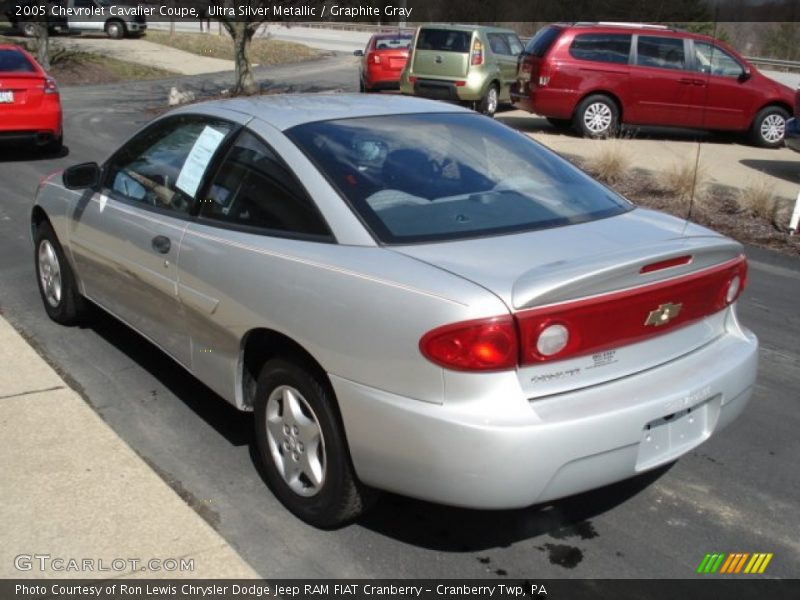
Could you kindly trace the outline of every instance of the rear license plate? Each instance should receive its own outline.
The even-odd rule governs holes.
[[[13,91],[0,91],[0,103],[14,103],[14,95]]]
[[[664,418],[658,419],[647,424],[642,433],[636,466],[637,470],[645,470],[667,462],[676,458],[708,438],[713,427],[708,425],[716,420],[711,415],[717,414],[720,397],[716,396],[694,407],[685,409]]]

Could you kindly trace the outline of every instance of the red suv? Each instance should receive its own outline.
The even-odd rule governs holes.
[[[511,99],[517,107],[546,117],[556,126],[572,125],[583,135],[593,137],[613,136],[620,124],[665,126],[747,132],[754,144],[775,148],[783,143],[786,122],[793,103],[793,90],[763,75],[727,45],[710,37],[661,26],[613,23],[547,25],[531,39],[518,61],[518,81],[512,88]]]

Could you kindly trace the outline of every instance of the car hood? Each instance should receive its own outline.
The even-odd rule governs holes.
[[[625,214],[581,224],[524,233],[448,242],[392,247],[395,251],[460,276],[489,290],[501,298],[511,311],[575,299],[632,287],[695,271],[724,262],[742,253],[741,245],[725,237],[681,219],[647,209],[637,208]],[[687,255],[693,257],[688,264],[643,274],[641,268],[663,260]]]

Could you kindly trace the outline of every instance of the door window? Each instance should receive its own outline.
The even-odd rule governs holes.
[[[119,197],[148,206],[188,214],[207,167],[220,144],[233,127],[230,123],[193,116],[182,116],[160,121],[138,135],[116,153],[108,163],[105,178],[105,185]]]
[[[677,38],[650,36],[639,36],[637,47],[637,59],[636,64],[641,66],[680,70],[685,68],[685,58],[684,43],[683,39]]]
[[[625,64],[629,63],[629,58],[632,35],[599,33],[601,34],[582,34],[575,37],[569,49],[570,55],[576,59],[608,63]]]
[[[710,43],[694,40],[694,70],[703,73],[721,76],[738,78],[744,72],[741,64],[728,53],[719,47]]]
[[[229,151],[215,176],[201,205],[200,216],[231,224],[291,234],[321,236],[330,236],[329,230],[313,204],[282,160],[254,135],[245,131],[238,138]]]

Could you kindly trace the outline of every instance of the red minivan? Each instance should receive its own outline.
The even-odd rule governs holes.
[[[546,117],[555,126],[573,125],[578,132],[588,137],[602,137],[615,134],[620,124],[662,126],[746,132],[754,144],[774,148],[783,144],[786,121],[791,111],[793,90],[763,75],[730,47],[711,37],[656,25],[613,23],[551,24],[543,28],[530,40],[518,61],[518,80],[511,90],[512,101],[517,107]]]
[[[357,50],[353,54],[362,58],[360,69],[359,88],[361,92],[368,92],[384,90],[399,90],[399,81],[401,73],[406,64],[409,54],[409,49],[412,39],[412,33],[395,32],[397,33],[378,33],[372,36],[367,45],[365,51]]]
[[[31,141],[52,151],[60,150],[62,143],[62,111],[57,84],[41,67],[31,55],[19,46],[3,44],[0,47],[0,141]]]

